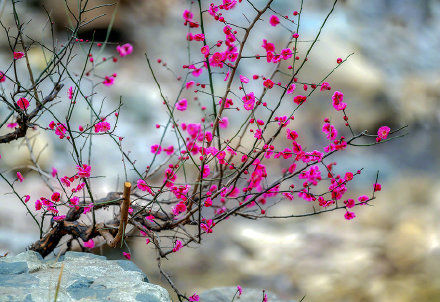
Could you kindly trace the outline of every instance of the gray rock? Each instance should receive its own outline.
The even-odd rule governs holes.
[[[144,282],[149,282],[148,277],[144,274],[140,268],[135,265],[132,261],[124,260],[116,260],[117,262],[124,270],[129,271],[133,271],[141,273],[144,277]]]
[[[16,262],[12,263],[1,261],[0,262],[0,275],[19,274],[21,274],[29,272],[29,270],[26,262]]]
[[[28,296],[27,294],[24,300],[24,302],[33,302],[31,295],[32,294],[28,294]]]
[[[200,295],[200,302],[231,302],[235,294],[234,302],[263,302],[263,291],[259,289],[243,288],[241,296],[238,296],[237,291],[237,287],[223,287],[219,288],[215,288],[204,292]],[[276,295],[266,290],[265,292],[268,298],[268,302],[296,302],[292,300],[288,301],[279,299]]]
[[[136,301],[143,302],[160,302],[160,300],[156,299],[158,298],[148,293],[141,293],[136,296]]]
[[[0,262],[0,302],[19,301],[36,302],[53,301],[61,268],[64,264],[58,296],[58,301],[89,301],[93,302],[104,301],[135,301],[158,302],[170,302],[171,300],[167,291],[160,286],[149,283],[147,277],[134,263],[124,260],[108,260],[104,257],[87,253],[69,252],[59,259],[43,260],[40,255],[34,252],[29,251],[13,257],[2,258]]]
[[[1,302],[2,288],[8,288],[10,289],[5,291],[9,292],[13,292],[15,288],[19,288],[24,289],[31,288],[38,285],[39,281],[37,278],[29,274],[18,274],[14,275],[0,275],[0,300]]]

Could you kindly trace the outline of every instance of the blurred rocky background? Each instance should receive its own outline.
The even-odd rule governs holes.
[[[269,289],[285,299],[299,299],[305,295],[305,301],[440,301],[440,172],[440,67],[440,0],[347,0],[339,2],[314,50],[304,71],[304,80],[317,81],[334,66],[336,58],[355,53],[329,80],[333,89],[343,91],[348,104],[351,121],[357,131],[367,129],[372,133],[385,124],[393,128],[408,125],[408,135],[392,142],[369,148],[352,149],[338,159],[337,171],[365,169],[354,188],[359,193],[371,192],[371,185],[378,169],[383,189],[371,207],[356,209],[356,219],[346,222],[341,211],[302,219],[275,221],[253,221],[233,220],[216,228],[213,234],[198,249],[184,249],[164,264],[176,280],[176,285],[189,293],[219,286],[243,286]],[[161,58],[174,70],[187,62],[185,34],[181,16],[183,9],[190,7],[190,1],[177,0],[119,1],[110,42],[133,43],[136,51],[119,65],[117,82],[109,91],[115,105],[123,95],[126,113],[121,116],[119,130],[133,154],[146,163],[150,157],[149,146],[160,138],[153,125],[167,117],[161,110],[161,100],[148,72],[144,57],[146,49],[152,59]],[[0,195],[0,252],[19,253],[38,236],[21,206],[7,195]],[[295,127],[317,129],[305,131],[312,145],[324,116],[336,118],[325,95],[317,95],[307,109],[296,116]],[[66,21],[63,1],[54,0],[36,1],[22,1],[22,15],[38,24],[45,23],[44,5],[54,18],[57,25],[58,35],[62,38]],[[330,0],[305,0],[302,18],[302,37],[312,40],[330,7]],[[142,241],[132,240],[133,259],[155,283],[167,286],[156,272],[154,251]],[[54,165],[62,171],[64,149],[54,138],[41,135],[36,141],[37,147],[45,149],[41,164],[48,169]],[[87,38],[94,34],[101,39],[105,38],[108,23],[112,18],[114,7],[106,7],[104,16],[80,34]],[[282,46],[286,36],[262,23],[258,28],[259,36],[251,53],[261,52],[260,41],[265,37]],[[120,160],[118,153],[93,158],[101,175],[115,175],[111,162]],[[21,165],[26,153],[24,146],[18,142],[7,146],[0,146],[0,153],[20,152],[16,162],[8,161],[11,166]],[[291,13],[299,8],[299,1],[277,0],[274,5],[275,10]],[[176,84],[169,73],[161,72],[161,81],[171,99],[175,97]],[[0,39],[0,69],[7,66],[10,55],[5,41]],[[30,192],[42,195],[42,190],[30,175],[28,183]],[[102,193],[115,189],[116,179],[109,178],[101,187]],[[41,52],[37,48],[31,60],[34,68],[41,66]],[[299,202],[281,210],[301,210],[303,206]],[[97,153],[105,153],[107,146],[97,144]],[[120,257],[119,253],[103,250],[108,257]],[[7,9],[1,22],[12,22]],[[9,191],[4,183],[0,183],[0,194]],[[243,68],[240,73],[251,75],[254,70]],[[109,1],[94,0],[97,5]],[[105,51],[111,53],[115,51],[108,46]],[[207,26],[210,31],[213,23],[208,21]],[[68,1],[73,7],[76,1]],[[41,34],[35,26],[35,34]]]

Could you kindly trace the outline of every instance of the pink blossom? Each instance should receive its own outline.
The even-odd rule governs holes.
[[[195,41],[204,41],[205,39],[205,38],[204,34],[200,34],[202,33],[198,34],[195,34],[193,37]]]
[[[378,135],[378,140],[379,138],[378,142],[379,141],[383,139],[387,139],[388,135],[389,135],[390,129],[388,126],[383,126],[379,128],[377,133]]]
[[[30,199],[30,195],[25,195],[25,200],[24,200],[26,204]]]
[[[210,174],[211,170],[210,172],[210,168],[209,165],[205,164],[203,168],[203,170],[202,174],[203,178],[207,178]]]
[[[376,183],[374,185],[374,190],[375,192],[380,191],[381,191],[382,186],[380,185],[382,184]]]
[[[275,15],[272,15],[270,18],[269,23],[270,21],[271,26],[275,26],[274,27],[278,25],[280,22],[279,18]]]
[[[307,181],[308,182],[316,186],[317,184],[321,179],[321,173],[318,165],[312,165],[309,170],[305,170],[299,174],[299,179],[306,179]]]
[[[193,85],[194,87],[195,82],[194,81],[190,81],[185,84],[186,89],[188,89],[192,87]]]
[[[229,123],[229,121],[227,117],[222,117],[219,122],[219,124],[220,128],[224,128],[223,129],[228,127]]]
[[[205,199],[204,205],[205,207],[209,207],[212,206],[212,199],[209,197]]]
[[[122,253],[125,258],[129,260],[131,259],[131,254],[126,252],[124,252]]]
[[[347,211],[344,216],[346,220],[350,220],[356,217],[355,213]]]
[[[17,104],[20,108],[20,109],[24,110],[28,108],[29,106],[29,101],[25,98],[21,98],[16,102]]]
[[[202,223],[201,224],[201,229],[202,229],[207,233],[211,233],[213,232],[212,228],[215,224],[212,219],[205,221]]]
[[[174,251],[172,252],[176,252],[182,248],[183,246],[182,242],[180,240],[176,240],[175,244],[172,250]]]
[[[68,176],[65,176],[61,178],[61,182],[64,186],[69,187],[70,187],[71,183],[71,182]]]
[[[187,108],[187,101],[186,99],[182,99],[178,101],[175,106],[177,110],[181,111],[185,111]]]
[[[242,99],[244,103],[244,108],[247,110],[252,110],[254,107],[255,101],[255,97],[253,92],[250,93],[245,95]]]
[[[226,58],[224,54],[219,52],[215,52],[209,59],[209,64],[214,67],[217,67],[222,68],[225,60],[226,60]]]
[[[13,55],[14,59],[20,59],[24,57],[24,53],[22,52],[14,52]]]
[[[362,203],[363,203],[369,200],[369,197],[366,195],[362,195],[358,197],[358,201]]]
[[[182,201],[179,202],[179,203],[175,205],[172,209],[173,214],[176,216],[180,214],[181,213],[186,212],[187,208],[184,202]]]
[[[260,163],[260,162],[257,158],[251,165],[255,166],[254,170],[251,175],[250,179],[248,180],[249,184],[247,188],[247,189],[258,188],[256,189],[261,188],[260,184],[263,179],[267,177],[267,174],[266,167]]]
[[[162,149],[161,150],[161,146],[157,144],[153,145],[151,147],[151,153],[156,154],[160,154]]]
[[[172,146],[168,146],[168,147],[163,149],[163,151],[165,151],[167,155],[172,155],[174,152],[174,146],[170,145]]]
[[[183,15],[183,19],[184,17],[185,21],[191,21],[193,17],[193,13],[192,12],[188,10],[184,10]]]
[[[225,106],[224,108],[231,108],[229,107],[233,105],[233,103],[232,99],[226,99]],[[222,104],[222,100],[220,100],[219,102],[220,106]]]
[[[151,194],[153,193],[151,189],[146,183],[144,180],[140,179],[138,180],[137,181],[137,186],[139,190],[140,188],[140,190],[145,192],[146,191],[150,193]]]
[[[218,12],[219,8],[219,6],[215,5],[210,5],[208,11],[211,16],[216,17],[216,13]]]
[[[335,140],[337,137],[338,132],[337,131],[335,127],[329,123],[325,122],[323,126],[322,130],[326,135],[327,133],[327,139],[331,140]]]
[[[95,244],[93,239],[89,239],[88,241],[83,242],[83,246],[86,248],[92,249],[93,247],[94,249]]]
[[[117,52],[118,52],[120,57],[123,57],[132,53],[133,50],[133,46],[129,43],[127,43],[121,46],[118,45],[116,48]]]
[[[296,140],[298,138],[298,134],[297,132],[293,130],[287,129],[286,132],[287,139],[292,140]]]
[[[186,126],[186,130],[193,140],[194,139],[198,136],[198,135],[202,133],[201,126],[201,124],[199,124],[191,123]]]
[[[207,45],[203,46],[201,49],[201,53],[206,57],[208,57],[210,50],[209,46]]]
[[[331,184],[328,189],[331,193],[332,199],[336,200],[340,200],[347,191],[347,187],[345,185],[345,180],[340,178],[338,179],[333,179],[335,178],[331,179]]]
[[[290,59],[293,55],[292,50],[288,48],[284,49],[282,49],[280,54],[282,58],[282,59],[286,60]]]
[[[102,83],[108,87],[113,85],[114,83],[114,79],[113,77],[105,76],[105,78],[103,82]]]
[[[199,296],[195,293],[190,297],[189,296],[188,301],[191,302],[195,302],[199,301]]]
[[[223,0],[223,9],[228,10],[229,10],[235,7],[237,3],[237,1],[235,0]]]
[[[73,98],[73,87],[69,87],[68,92],[68,97],[71,101]]]
[[[37,211],[41,210],[42,206],[42,204],[40,200],[37,200],[35,203],[35,207],[36,211]]]
[[[242,75],[239,76],[241,82],[244,83],[249,83],[249,79],[246,77]]]
[[[61,215],[59,216],[55,216],[54,215],[53,220],[57,221],[61,221],[65,219],[66,217],[66,215]]]
[[[263,40],[263,44],[262,46],[266,51],[267,52],[273,52],[275,51],[275,47],[273,43],[268,43],[266,39]]]
[[[347,208],[351,208],[355,206],[355,201],[352,199],[347,199],[349,200],[345,200],[344,203],[345,204]]]
[[[51,197],[51,200],[54,202],[59,202],[61,198],[61,194],[58,192],[54,192]]]
[[[90,212],[94,206],[93,203],[92,203],[88,204],[88,205],[84,207],[83,214],[86,214]]]
[[[176,179],[177,177],[173,170],[170,168],[165,171],[165,175],[164,182],[167,187],[171,187]]]
[[[269,89],[273,88],[274,84],[274,83],[271,79],[267,79],[263,82],[263,86],[264,86]]]
[[[94,129],[95,133],[100,133],[107,132],[111,130],[111,127],[109,123],[104,121],[103,121],[94,125]]]
[[[290,120],[287,116],[278,116],[280,117],[275,117],[274,120],[278,122],[278,125],[283,127],[287,127],[290,122],[291,118]]]
[[[320,91],[329,90],[331,90],[331,88],[328,82],[323,82],[321,85]]]
[[[344,177],[346,181],[351,181],[353,178],[353,173],[349,172],[348,171],[345,175],[345,177]]]
[[[152,221],[155,219],[155,216],[151,215],[149,215],[145,217],[145,220]]]
[[[51,122],[50,122],[49,126],[53,131],[55,128],[55,134],[59,136],[60,139],[63,139],[65,136],[66,131],[67,133],[67,129],[65,125],[60,123],[56,123],[53,121]]]
[[[335,92],[332,97],[333,105],[334,108],[338,111],[343,110],[346,108],[347,104],[343,102],[343,96],[344,96],[342,92],[336,91]]]
[[[261,129],[257,129],[254,134],[254,137],[258,139],[262,139],[263,137],[262,133],[263,135],[263,133]]]
[[[71,198],[70,197],[69,201],[71,204],[75,206],[79,204],[79,197],[75,196]]]
[[[53,178],[55,178],[58,172],[56,168],[53,167],[52,170],[51,174]]]
[[[305,102],[307,98],[306,96],[301,95],[297,95],[298,96],[295,96],[293,101],[295,101],[293,102],[299,105]]]
[[[17,172],[16,175],[17,175],[17,179],[18,179],[20,183],[23,182],[24,178],[20,172]]]
[[[198,77],[202,74],[203,70],[202,68],[199,68],[195,69],[192,73],[192,74],[194,77]]]
[[[241,296],[242,294],[243,289],[242,288],[239,284],[237,287],[238,295]]]
[[[5,82],[6,78],[6,77],[4,73],[0,71],[0,83]]]
[[[91,170],[91,166],[84,164],[81,166],[77,165],[76,167],[78,172],[77,175],[82,178],[89,178],[90,176]]]

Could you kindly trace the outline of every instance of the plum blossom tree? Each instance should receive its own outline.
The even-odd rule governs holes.
[[[246,219],[283,219],[317,215],[337,210],[348,220],[355,219],[355,208],[370,204],[381,189],[377,176],[367,194],[357,197],[350,196],[350,185],[362,171],[336,171],[332,157],[350,148],[377,145],[398,137],[401,130],[383,126],[373,135],[366,130],[357,133],[348,116],[349,101],[344,102],[344,94],[339,91],[332,92],[330,77],[352,55],[329,62],[328,72],[310,81],[301,73],[336,5],[335,0],[314,37],[310,40],[300,38],[303,1],[293,1],[289,12],[277,12],[273,6],[275,0],[267,0],[257,5],[251,1],[221,0],[188,2],[188,8],[182,12],[182,37],[188,41],[188,61],[175,71],[180,88],[174,101],[169,98],[172,93],[163,89],[158,79],[156,65],[169,68],[162,58],[154,61],[145,53],[145,62],[160,95],[164,110],[170,118],[155,125],[144,125],[161,132],[160,139],[144,149],[153,155],[149,165],[141,167],[126,148],[116,130],[119,116],[124,113],[122,100],[112,111],[104,112],[96,94],[96,88],[109,89],[117,80],[117,74],[102,74],[101,65],[122,64],[125,57],[135,55],[133,46],[125,41],[115,47],[105,41],[85,40],[80,37],[81,29],[94,20],[83,18],[88,11],[98,11],[100,7],[89,7],[88,1],[81,0],[79,10],[76,14],[67,6],[72,23],[65,41],[45,44],[26,35],[27,23],[20,14],[17,1],[11,0],[15,29],[3,27],[10,49],[10,66],[1,66],[0,79],[1,128],[7,131],[0,138],[1,145],[16,140],[26,141],[28,129],[39,129],[62,141],[66,150],[64,159],[73,168],[69,171],[43,171],[29,143],[32,166],[51,193],[46,196],[32,196],[20,188],[26,179],[19,171],[14,178],[4,169],[0,171],[0,176],[33,220],[41,235],[29,248],[45,257],[58,249],[62,252],[72,248],[73,242],[80,242],[82,248],[88,250],[101,245],[125,248],[124,257],[132,258],[126,240],[129,236],[140,236],[157,251],[158,268],[174,289],[180,301],[199,301],[198,295],[187,296],[179,291],[161,267],[162,260],[186,247],[200,245],[204,239],[209,240],[217,225],[228,222],[231,217]],[[110,147],[121,154],[121,164],[126,172],[124,189],[101,197],[94,194],[93,136],[106,136]],[[326,143],[319,146],[306,145],[304,135],[295,123],[295,118],[313,102],[315,94],[323,94],[339,116],[335,121],[323,115],[320,130]],[[29,50],[36,45],[52,53],[44,71],[37,74],[29,65]],[[284,33],[285,45],[277,45],[267,37],[254,33],[258,23]],[[80,125],[75,119],[76,112],[86,107],[90,112],[89,123]],[[208,34],[205,25],[208,18],[222,38],[218,40]],[[240,74],[240,66],[255,64],[257,72],[253,74]],[[291,211],[280,215],[273,210],[283,204],[291,204]],[[109,208],[116,209],[114,217],[106,221],[100,213]],[[304,202],[310,205],[307,212],[297,212],[295,204]],[[114,47],[114,55],[106,57],[99,51],[104,47]],[[255,54],[249,44],[255,38],[262,47]],[[238,10],[245,16],[243,21],[230,12]],[[62,108],[63,115],[56,115],[52,109],[56,106]],[[15,154],[1,154],[1,160],[7,161]],[[40,123],[42,115],[51,119],[49,124]],[[54,25],[48,13],[49,27]],[[238,296],[243,290],[238,286]]]

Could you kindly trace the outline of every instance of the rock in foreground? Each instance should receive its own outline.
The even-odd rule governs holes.
[[[168,292],[160,286],[149,283],[145,274],[132,262],[124,260],[108,260],[104,257],[86,253],[68,252],[58,260],[43,260],[39,254],[31,251],[27,251],[14,257],[0,258],[0,302],[19,301],[34,302],[53,301],[61,268],[64,265],[57,301],[123,301],[156,302],[171,302]]]

